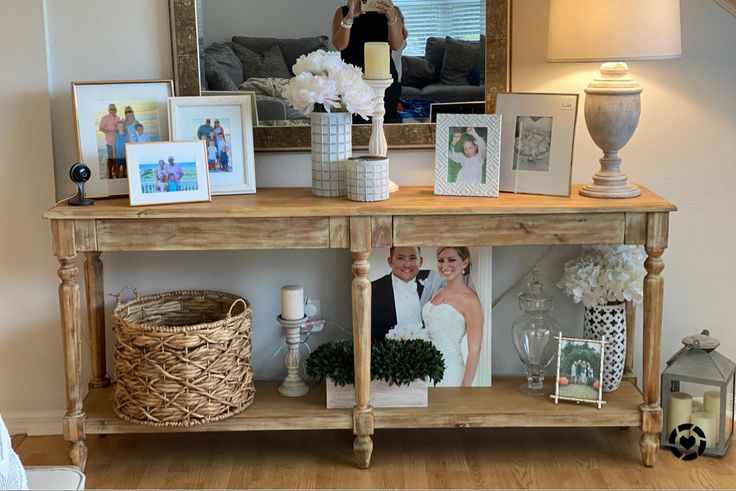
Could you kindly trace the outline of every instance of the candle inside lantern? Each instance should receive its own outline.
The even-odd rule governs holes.
[[[693,400],[690,394],[682,392],[673,392],[669,394],[666,436],[669,436],[671,432],[681,424],[690,423],[690,419],[692,411]]]
[[[281,306],[282,304],[281,318],[288,320],[296,320],[304,318],[304,296],[303,287],[296,285],[286,285],[281,288]]]
[[[693,412],[691,415],[691,423],[701,429],[705,435],[706,443],[706,448],[712,448],[716,446],[718,437],[715,431],[716,423],[716,417],[712,413],[701,411],[703,412]],[[693,430],[690,435],[695,436],[695,432]]]
[[[719,427],[720,421],[720,391],[708,391],[704,393],[703,411],[713,414],[715,417],[715,431],[717,435],[720,435]]]
[[[379,80],[384,80],[392,78],[390,71],[390,51],[389,44],[385,42],[366,42],[364,45],[364,70],[366,79]]]

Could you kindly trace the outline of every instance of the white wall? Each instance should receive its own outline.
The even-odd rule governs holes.
[[[736,100],[731,87],[736,77],[736,19],[708,0],[682,0],[683,58],[674,61],[630,63],[632,72],[644,88],[642,118],[636,134],[622,152],[626,173],[678,204],[681,210],[671,216],[670,249],[664,254],[666,287],[663,346],[663,360],[678,348],[680,338],[706,327],[722,342],[721,352],[736,360],[736,341],[732,335],[730,304],[736,295],[736,266],[730,247],[736,237],[733,189],[736,178]],[[0,39],[22,51],[6,62],[0,92],[6,116],[0,139],[3,175],[3,204],[14,212],[3,214],[4,235],[18,240],[3,239],[0,275],[4,323],[0,332],[0,370],[24,376],[0,378],[0,411],[28,415],[64,412],[60,335],[57,320],[55,263],[51,257],[48,224],[37,217],[53,202],[48,127],[48,97],[42,41],[42,0],[15,1],[4,9]],[[76,156],[69,89],[70,81],[171,77],[167,1],[47,0],[49,72],[57,197],[70,194],[65,172]],[[278,289],[282,284],[299,281],[320,300],[326,317],[349,324],[349,253],[342,251],[213,252],[104,254],[107,294],[131,283],[146,292],[177,288],[218,288],[243,294],[255,304],[255,368],[260,368],[280,342],[278,329],[273,320],[279,309]],[[597,70],[592,64],[550,64],[545,62],[546,0],[517,0],[515,4],[513,85],[516,91],[581,91]],[[309,186],[309,154],[258,154],[255,160],[258,186]],[[518,313],[514,292],[493,311],[494,373],[522,373],[512,346],[509,326]],[[507,289],[548,249],[540,247],[494,249],[494,298]],[[582,311],[552,287],[565,259],[575,255],[575,247],[553,248],[543,263],[548,290],[557,296],[556,317],[567,333],[580,333]],[[432,184],[433,152],[392,152],[392,173],[399,184]],[[574,181],[587,182],[597,167],[598,154],[580,118],[576,139]],[[135,26],[136,48],[118,41],[122,26]],[[28,180],[28,173],[20,173],[19,161],[32,168],[33,185],[17,186],[9,176]],[[263,373],[267,377],[281,376],[276,360]],[[20,44],[13,36],[19,25],[27,35]],[[17,124],[33,126],[16,138]]]
[[[203,24],[205,47],[214,42],[228,42],[234,36],[295,38],[325,35],[331,38],[331,27],[334,14],[338,7],[346,3],[341,0],[269,0],[265,2],[261,0],[202,0]]]

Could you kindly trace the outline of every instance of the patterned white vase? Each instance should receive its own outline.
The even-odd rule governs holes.
[[[317,196],[328,197],[346,196],[345,166],[344,161],[352,155],[352,115],[347,112],[334,112],[330,113],[314,112],[311,115],[311,143],[312,165],[312,193]]]
[[[607,342],[605,346],[603,385],[603,392],[611,392],[618,389],[623,377],[626,354],[626,318],[625,303],[613,305],[602,305],[594,307],[586,307],[584,317],[584,329],[583,334],[585,339],[600,340],[604,335]]]

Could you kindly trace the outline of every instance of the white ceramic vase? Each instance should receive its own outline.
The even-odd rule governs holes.
[[[623,378],[626,354],[626,318],[625,304],[603,305],[592,307],[586,307],[584,317],[584,339],[600,340],[604,335],[606,339],[603,376],[603,392],[611,392],[618,389]]]
[[[352,155],[352,115],[347,112],[312,112],[311,117],[311,143],[312,165],[312,193],[317,196],[328,197],[346,196],[345,166],[344,161]]]
[[[351,157],[345,161],[346,171],[347,196],[348,200],[365,202],[385,200],[389,198],[389,158],[380,156]]]

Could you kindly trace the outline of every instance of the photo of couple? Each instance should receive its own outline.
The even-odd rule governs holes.
[[[230,122],[228,118],[207,118],[203,120],[199,119],[192,120],[192,126],[193,132],[198,140],[206,141],[208,168],[209,172],[232,172],[231,151],[229,142],[230,140]]]
[[[160,158],[156,163],[154,158],[146,158],[147,163],[141,163],[139,168],[141,187],[141,192],[145,194],[156,193],[166,193],[182,191],[196,191],[198,187],[196,164],[196,160],[193,155],[190,162],[177,162],[173,155],[169,155],[166,160]]]
[[[108,179],[118,179],[127,177],[126,153],[125,147],[126,143],[138,143],[160,141],[160,134],[158,118],[158,103],[154,101],[137,100],[131,101],[108,102],[106,112],[100,111],[96,115],[98,137],[97,141],[100,170],[100,175]],[[122,119],[118,114],[118,107],[123,107],[123,115]]]
[[[387,261],[392,272],[372,281],[371,320],[371,333],[373,342],[389,337],[415,337],[430,340],[442,354],[445,362],[445,374],[438,387],[451,387],[479,385],[490,385],[490,363],[481,363],[481,353],[490,338],[490,332],[485,332],[484,311],[479,294],[471,276],[473,265],[469,248],[450,246],[436,248],[436,266],[434,270],[421,270],[424,260],[420,247],[391,247]],[[481,379],[488,382],[474,384],[479,371],[483,372]]]

